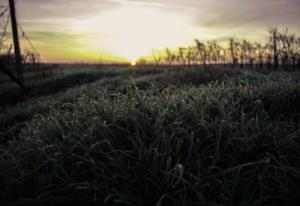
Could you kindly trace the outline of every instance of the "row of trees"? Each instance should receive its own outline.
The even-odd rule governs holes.
[[[202,42],[197,39],[196,38],[193,46],[185,47],[180,47],[174,51],[166,48],[164,52],[154,51],[152,52],[153,60],[156,64],[173,65],[202,65],[205,67],[209,64],[218,64],[236,66],[238,65],[242,68],[246,67],[269,68],[291,68],[295,69],[300,67],[300,38],[294,34],[290,34],[287,29],[281,32],[276,28],[268,28],[268,40],[265,44],[254,42],[254,43],[247,40],[241,40],[230,38],[225,44],[224,42],[212,41]]]

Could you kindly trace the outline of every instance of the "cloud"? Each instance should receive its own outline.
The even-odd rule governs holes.
[[[204,25],[213,26],[213,25],[218,26],[232,28],[232,27],[253,26],[255,29],[255,26],[263,26],[267,27],[271,24],[276,25],[285,25],[294,27],[298,27],[298,24],[296,23],[297,19],[300,19],[300,2],[293,0],[253,0],[249,1],[241,0],[228,0],[224,1],[211,0],[209,4],[199,3],[199,7],[195,8],[195,11],[204,11],[196,14],[197,18],[195,19],[199,22],[204,22]]]
[[[211,27],[225,27],[229,28],[253,25],[258,26],[280,25],[284,25],[296,28],[299,27],[298,21],[300,18],[300,4],[299,0],[215,0],[141,0],[84,0],[74,0],[70,1],[52,0],[43,1],[37,0],[27,0],[25,1],[18,1],[19,15],[22,22],[38,22],[50,24],[56,24],[59,28],[63,23],[67,28],[71,21],[76,21],[87,16],[95,15],[125,6],[158,7],[167,10],[173,10],[191,16],[194,20],[195,25]]]
[[[109,2],[113,2],[132,5],[146,6],[157,7],[168,7],[167,5],[162,3],[156,2],[139,1],[135,0],[108,0]]]
[[[89,50],[79,40],[83,38],[88,38],[89,34],[85,31],[88,26],[84,25],[79,29],[78,25],[86,20],[100,18],[108,13],[126,8],[147,9],[156,9],[167,15],[170,12],[189,19],[189,24],[194,30],[199,31],[199,36],[204,36],[212,38],[223,38],[234,35],[252,39],[253,40],[264,38],[266,28],[270,26],[287,27],[293,32],[300,33],[300,27],[299,23],[300,15],[300,0],[190,0],[83,0],[74,0],[70,1],[56,0],[19,0],[17,3],[17,9],[18,19],[24,29],[43,51],[62,54],[66,55],[74,50],[74,47]],[[99,43],[107,39],[103,34],[97,32],[95,39],[99,38]],[[88,28],[101,27],[101,23],[96,26],[92,24]],[[118,19],[113,21],[107,19],[107,23],[119,21]],[[96,22],[104,22],[100,20],[96,19]],[[191,36],[191,41],[195,36]],[[79,57],[79,52],[75,54]]]

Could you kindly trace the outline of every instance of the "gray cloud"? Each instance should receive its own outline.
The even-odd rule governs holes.
[[[218,25],[225,24],[232,26],[243,23],[276,24],[281,24],[298,26],[297,22],[300,18],[300,0],[234,0],[84,0],[86,1],[78,0],[65,1],[59,0],[49,0],[45,1],[37,0],[27,0],[25,1],[18,1],[19,15],[24,21],[49,19],[54,17],[64,19],[68,18],[77,19],[87,15],[92,15],[101,12],[120,7],[124,5],[132,5],[148,7],[160,7],[176,11],[180,10],[182,12],[189,13],[194,16],[195,21],[202,22],[205,24],[214,24]]]
[[[131,5],[149,7],[160,7],[193,15],[195,23],[201,23],[205,25],[228,26],[230,27],[239,26],[243,24],[251,24],[255,26],[255,24],[268,26],[269,24],[280,25],[285,25],[294,27],[298,27],[298,21],[300,18],[300,0],[235,0],[141,0],[84,0],[86,1],[78,0],[67,1],[57,0],[49,0],[45,1],[37,0],[27,0],[25,1],[18,1],[19,14],[21,20],[28,21],[40,20],[52,18],[61,19],[61,20],[69,18],[75,19],[79,19],[84,16],[93,14],[117,8],[126,5]]]
[[[263,35],[267,27],[272,26],[285,27],[289,27],[292,32],[300,33],[300,27],[299,23],[300,15],[300,0],[205,0],[83,0],[70,0],[66,1],[60,0],[19,0],[17,3],[19,20],[26,31],[31,32],[37,38],[42,39],[42,35],[52,35],[56,32],[62,33],[65,32],[72,32],[72,24],[80,19],[98,14],[126,6],[145,7],[154,7],[163,10],[177,12],[189,16],[192,20],[190,23],[195,27],[199,27],[206,28],[206,31],[219,38],[232,35],[240,35],[245,37],[259,35]]]

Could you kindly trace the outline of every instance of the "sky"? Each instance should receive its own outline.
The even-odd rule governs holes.
[[[231,36],[243,38],[255,41],[265,41],[267,33],[266,29],[271,26],[276,26],[280,28],[288,27],[291,32],[300,34],[300,0],[178,0],[64,0],[16,0],[18,20],[40,54],[42,61],[51,62],[77,62],[81,61],[88,62],[113,62],[132,61],[140,57],[150,55],[152,50],[159,50],[166,47],[173,48],[192,44],[195,38],[202,40],[225,39]],[[27,48],[26,42],[22,42],[22,48]]]

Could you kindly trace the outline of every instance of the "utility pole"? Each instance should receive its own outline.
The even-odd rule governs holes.
[[[16,66],[17,76],[20,82],[23,82],[23,72],[22,59],[20,49],[19,38],[18,33],[18,29],[16,17],[15,1],[13,0],[9,0],[10,13],[11,19],[11,23],[14,46],[15,58],[16,63],[15,66]]]

